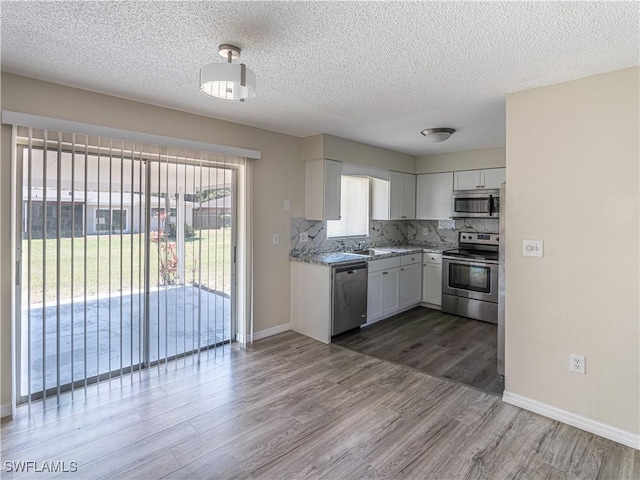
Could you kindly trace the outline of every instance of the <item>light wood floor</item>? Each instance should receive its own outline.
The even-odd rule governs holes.
[[[410,310],[363,328],[349,332],[335,338],[334,342],[351,349],[379,358],[415,368],[429,374],[449,379],[477,388],[486,392],[502,396],[504,389],[504,380],[497,372],[497,325],[444,313],[429,308],[417,307]]]
[[[138,383],[113,381],[111,386],[102,384],[100,394],[68,404],[42,412],[35,404],[30,417],[22,407],[16,419],[2,423],[2,463],[20,460],[78,462],[78,472],[58,475],[71,478],[199,478],[252,479],[326,478],[330,479],[395,478],[437,479],[474,478],[640,479],[640,452],[504,403],[498,397],[334,345],[325,345],[291,331],[260,341],[246,350],[234,346],[223,359],[204,361],[199,365],[172,365],[151,371]],[[1,478],[43,478],[51,474],[5,475]]]

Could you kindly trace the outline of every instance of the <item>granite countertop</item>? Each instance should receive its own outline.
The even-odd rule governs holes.
[[[369,261],[398,256],[406,254],[419,253],[426,251],[432,253],[442,253],[444,250],[457,247],[454,245],[429,245],[425,246],[417,245],[403,245],[405,246],[375,247],[371,247],[372,250],[381,250],[386,252],[370,255],[355,254],[350,252],[330,252],[326,253],[295,256],[289,258],[293,261],[323,265],[347,264],[356,263],[364,261],[369,262]]]

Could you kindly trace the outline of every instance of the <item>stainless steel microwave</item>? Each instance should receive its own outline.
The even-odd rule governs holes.
[[[452,218],[498,218],[500,211],[500,189],[488,189],[486,190],[462,190],[454,191],[452,195]]]

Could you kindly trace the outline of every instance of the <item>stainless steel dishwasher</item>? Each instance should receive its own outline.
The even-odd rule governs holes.
[[[345,266],[336,265],[332,267],[332,335],[336,335],[357,327],[367,322],[367,296],[368,266],[366,262],[362,262]]]

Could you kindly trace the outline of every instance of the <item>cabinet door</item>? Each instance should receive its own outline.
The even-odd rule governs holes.
[[[453,172],[445,172],[447,173],[427,174],[417,175],[416,212],[416,219],[437,220],[449,219],[451,216],[451,208],[453,184]]]
[[[482,184],[484,189],[499,189],[502,183],[504,183],[506,178],[506,168],[497,168],[495,169],[488,169],[482,171]]]
[[[369,273],[368,278],[368,288],[367,311],[367,323],[372,323],[382,318],[383,316],[383,276],[381,271],[373,273]]]
[[[404,195],[403,190],[404,174],[400,172],[389,171],[389,220],[399,220],[403,218],[403,207]]]
[[[454,190],[471,190],[475,189],[482,188],[481,179],[481,170],[469,170],[467,171],[460,171],[454,172]]]
[[[419,304],[422,296],[422,263],[415,263],[413,264],[404,266],[400,268],[400,297],[399,301],[401,309],[407,308]]]
[[[401,218],[412,220],[416,218],[416,175],[408,174],[403,174],[402,211]]]
[[[426,263],[425,262],[423,270],[423,282],[422,301],[426,303],[437,305],[441,305],[442,285],[442,264]]]
[[[394,314],[399,310],[399,278],[400,268],[395,268],[381,272],[382,278],[382,301],[383,317],[385,318]]]
[[[311,220],[338,220],[340,216],[341,176],[341,163],[336,161],[319,159],[321,160],[311,160],[306,162],[305,193],[305,218]]]
[[[327,220],[340,220],[341,196],[341,163],[336,161],[330,161],[325,161],[324,178],[324,218]]]

